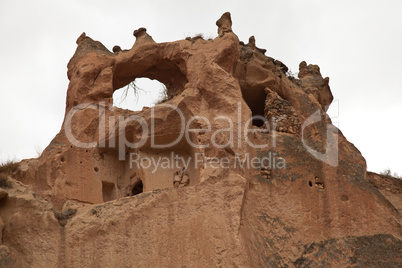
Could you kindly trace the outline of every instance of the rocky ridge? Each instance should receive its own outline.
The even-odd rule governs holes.
[[[365,160],[357,148],[349,142],[332,123],[326,112],[333,99],[329,85],[329,78],[323,78],[317,65],[299,64],[299,79],[288,77],[286,64],[265,55],[266,50],[256,47],[256,39],[252,36],[247,44],[241,42],[233,31],[230,13],[226,13],[217,21],[218,35],[213,41],[197,38],[157,44],[143,27],[133,32],[136,40],[131,49],[113,48],[113,52],[84,33],[77,39],[77,50],[68,64],[68,85],[65,118],[60,132],[51,142],[39,158],[23,160],[15,172],[0,174],[6,183],[0,191],[0,267],[282,267],[362,267],[366,266],[399,267],[402,262],[400,188],[371,173],[367,173]],[[164,84],[171,99],[161,104],[136,112],[113,107],[113,92],[141,77],[155,79]],[[148,169],[154,159],[179,159],[162,168]],[[249,166],[251,159],[266,161]],[[172,163],[189,163],[186,169]]]

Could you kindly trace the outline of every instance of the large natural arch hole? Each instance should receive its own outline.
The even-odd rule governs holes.
[[[115,91],[113,95],[113,105],[119,108],[132,110],[133,111],[139,111],[143,109],[143,107],[151,107],[159,103],[163,102],[167,100],[167,90],[164,84],[157,80],[153,80],[146,78],[137,78],[132,82],[128,85]]]

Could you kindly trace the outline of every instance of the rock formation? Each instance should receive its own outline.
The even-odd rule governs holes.
[[[266,50],[258,48],[254,36],[244,45],[233,32],[230,13],[226,13],[216,22],[219,36],[212,40],[198,38],[157,44],[143,27],[135,31],[136,41],[130,50],[115,46],[112,53],[99,42],[83,34],[78,38],[76,51],[68,64],[68,85],[65,117],[61,130],[38,159],[23,160],[15,173],[3,175],[12,184],[1,191],[0,267],[320,267],[373,266],[396,267],[402,264],[401,220],[398,196],[394,194],[391,203],[387,198],[387,188],[378,190],[368,180],[365,158],[332,124],[326,112],[333,98],[328,84],[330,79],[321,76],[318,66],[300,63],[299,79],[286,76],[288,68],[281,62],[265,55]],[[113,107],[113,92],[142,77],[155,79],[164,84],[169,95],[174,97],[163,103],[136,112]]]

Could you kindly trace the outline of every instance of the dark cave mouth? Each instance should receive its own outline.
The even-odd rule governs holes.
[[[264,123],[267,121],[264,115],[265,115],[265,102],[267,95],[267,93],[262,88],[252,89],[243,89],[242,87],[242,92],[243,98],[252,112],[252,125],[260,128],[264,127]]]

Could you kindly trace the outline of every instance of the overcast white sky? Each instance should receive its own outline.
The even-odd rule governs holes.
[[[174,41],[200,33],[212,38],[216,36],[216,20],[226,11],[231,11],[234,31],[245,43],[252,34],[256,37],[257,46],[267,49],[267,55],[282,61],[294,72],[298,72],[298,65],[302,61],[320,65],[322,76],[330,76],[330,84],[335,100],[330,113],[334,121],[350,142],[354,143],[366,159],[369,170],[379,172],[387,168],[402,175],[402,144],[401,140],[402,94],[401,80],[402,74],[402,0],[371,1],[367,0],[329,1],[319,0],[209,1],[146,0],[137,1],[71,0],[67,1],[43,0],[0,0],[0,127],[0,160],[32,158],[37,156],[37,151],[45,148],[60,129],[64,114],[66,92],[68,84],[66,65],[76,49],[76,39],[84,30],[91,38],[101,41],[110,51],[115,44],[120,45],[123,49],[131,47],[135,39],[132,34],[135,29],[145,26],[156,42]],[[146,89],[151,86],[145,83],[140,85]]]

